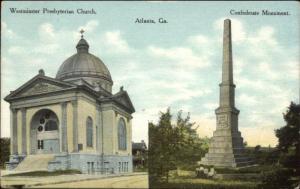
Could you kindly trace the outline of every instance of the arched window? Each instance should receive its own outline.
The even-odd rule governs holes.
[[[87,147],[92,147],[93,145],[93,121],[91,117],[88,117],[86,121],[86,137]]]
[[[126,127],[125,122],[123,118],[120,118],[118,124],[118,142],[119,150],[126,150],[127,146],[127,142],[126,137],[127,139],[126,135],[127,135],[126,131]]]

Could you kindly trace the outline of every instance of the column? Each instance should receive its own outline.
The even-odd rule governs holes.
[[[101,112],[100,105],[98,104],[96,104],[96,151],[99,152],[101,151],[100,146],[101,128],[100,130],[102,124],[101,123]]]
[[[27,153],[27,136],[26,138],[27,134],[26,119],[26,112],[27,112],[26,108],[22,108],[21,110],[22,116],[22,154],[26,155]]]
[[[77,100],[73,100],[72,102],[73,110],[73,152],[78,152],[78,102]]]
[[[17,109],[13,108],[10,108],[11,112],[11,129],[10,133],[11,139],[11,155],[17,155],[18,153],[18,143],[17,139],[18,141],[17,132]]]
[[[67,125],[67,104],[68,103],[65,102],[61,103],[61,108],[62,112],[61,119],[61,144],[62,142],[61,151],[64,152],[68,152],[68,142]]]

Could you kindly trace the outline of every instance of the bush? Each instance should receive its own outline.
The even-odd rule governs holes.
[[[293,183],[292,182],[290,179],[290,177],[293,173],[291,169],[276,167],[271,171],[263,172],[262,177],[262,182],[259,186],[259,188],[266,189],[286,189],[291,188]]]
[[[215,168],[216,172],[220,174],[232,174],[249,173],[259,173],[257,174],[264,172],[272,170],[274,167],[275,166],[267,165],[262,165],[260,166],[256,166],[241,168]]]

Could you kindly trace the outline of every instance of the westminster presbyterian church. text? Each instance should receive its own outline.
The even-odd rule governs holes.
[[[58,9],[54,8],[48,9],[49,8],[35,9],[25,9],[9,8],[11,13],[14,14],[53,14],[57,15],[66,14],[97,14],[97,12],[93,9],[85,9],[79,8],[75,10],[71,9]]]

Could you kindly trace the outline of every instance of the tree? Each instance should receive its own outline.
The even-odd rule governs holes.
[[[277,146],[277,150],[273,152],[279,155],[279,162],[274,166],[272,170],[265,172],[262,176],[262,181],[258,188],[296,188],[297,185],[299,185],[299,177],[300,173],[299,169],[300,163],[300,151],[299,153],[300,148],[299,143],[300,145],[300,104],[296,105],[295,103],[291,102],[290,106],[289,106],[287,111],[283,115],[286,125],[274,131],[279,142]]]
[[[0,152],[0,167],[4,167],[5,162],[9,161],[10,149],[10,139],[8,138],[0,138],[0,147],[1,145]]]
[[[182,116],[182,111],[178,111],[177,118],[175,124],[172,124],[172,116],[169,108],[165,113],[161,112],[161,114],[158,123],[159,124],[149,123],[149,169],[150,185],[154,182],[160,181],[158,182],[164,181],[168,182],[169,176],[169,172],[178,168],[183,167],[192,166],[197,166],[197,163],[205,153],[207,150],[207,144],[208,140],[205,139],[203,140],[198,137],[196,130],[194,127],[194,123],[190,122],[190,116],[189,114],[185,117]]]
[[[158,125],[152,124],[154,123],[149,123],[149,170],[150,180],[156,181],[157,180],[163,180],[165,179],[168,183],[169,171],[174,169],[175,165],[174,158],[175,148],[175,144],[177,139],[171,124],[171,116],[169,108],[165,114],[161,112],[161,116],[160,116]]]
[[[286,123],[286,125],[275,131],[279,142],[278,144],[278,148],[281,152],[281,162],[284,166],[292,168],[296,168],[296,169],[299,175],[300,171],[299,169],[300,167],[300,104],[296,104],[292,102],[291,103],[287,111],[283,116],[284,119]]]
[[[208,150],[208,140],[203,140],[198,137],[194,122],[190,122],[190,116],[189,112],[185,119],[182,115],[182,111],[179,111],[177,115],[177,120],[175,128],[175,133],[177,133],[177,146],[176,148],[178,153],[175,154],[175,159],[177,167],[178,168],[190,169],[194,170],[197,165],[197,163],[201,158]]]
[[[261,148],[260,144],[259,146],[258,144],[256,147],[255,145],[254,152],[255,153],[259,153]]]

